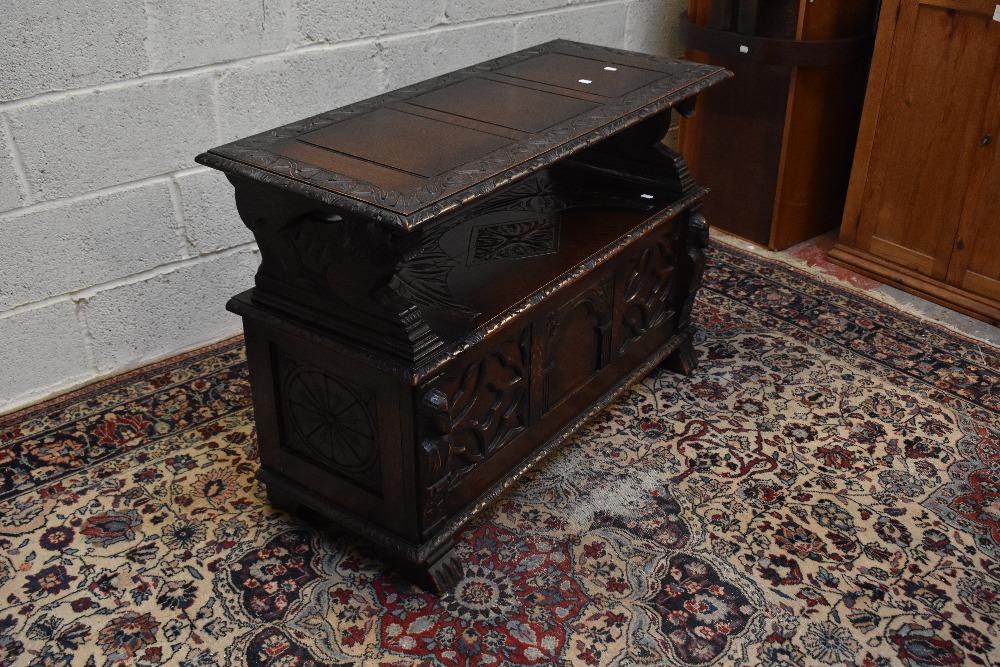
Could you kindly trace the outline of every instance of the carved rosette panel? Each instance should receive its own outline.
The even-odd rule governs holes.
[[[621,355],[650,330],[661,326],[676,314],[671,305],[671,297],[674,290],[676,258],[672,246],[667,239],[661,239],[646,248],[628,262],[623,298],[618,350]]]
[[[378,494],[381,489],[381,476],[376,399],[374,393],[351,382],[326,371],[306,366],[296,366],[285,373],[282,395],[282,412],[285,424],[285,449],[327,470],[353,481]]]
[[[550,411],[580,388],[595,374],[610,363],[612,319],[612,277],[609,276],[548,316],[543,369],[543,397],[545,413]]]

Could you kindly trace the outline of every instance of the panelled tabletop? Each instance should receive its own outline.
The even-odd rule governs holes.
[[[231,174],[248,177],[378,220],[389,226],[408,231],[479,198],[685,100],[706,87],[730,75],[721,68],[558,40],[464,69],[215,148],[197,157],[197,161]]]

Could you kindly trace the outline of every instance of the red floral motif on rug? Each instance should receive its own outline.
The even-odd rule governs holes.
[[[0,419],[0,665],[132,665],[375,666],[594,665],[988,665],[1000,663],[1000,435],[1000,350],[955,335],[796,270],[715,243],[698,306],[700,368],[688,379],[659,370],[638,384],[480,517],[459,539],[466,577],[440,599],[412,586],[361,542],[325,524],[309,523],[270,508],[256,479],[256,443],[242,343],[236,340],[152,366]]]

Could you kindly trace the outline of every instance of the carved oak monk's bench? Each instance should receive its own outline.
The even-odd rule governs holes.
[[[686,114],[697,92],[730,76],[721,68],[556,40],[213,149],[197,161],[225,172],[234,186],[238,212],[259,243],[262,260],[253,289],[234,297],[227,307],[243,317],[260,452],[260,477],[274,506],[287,509],[307,506],[379,545],[423,585],[442,592],[463,574],[451,551],[454,537],[463,525],[627,387],[659,364],[689,374],[695,367],[690,311],[702,274],[707,228],[698,208],[706,190],[692,182],[682,158],[661,144],[673,108]]]

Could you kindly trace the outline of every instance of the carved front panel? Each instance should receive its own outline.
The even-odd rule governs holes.
[[[611,280],[610,275],[550,315],[547,320],[544,362],[543,401],[546,414],[572,394],[610,362],[612,309]]]
[[[381,495],[381,475],[376,398],[374,392],[326,370],[298,363],[283,355],[280,360],[280,397],[283,426],[283,447],[292,453],[326,470],[360,485],[376,494]]]
[[[674,317],[675,311],[671,304],[671,296],[674,290],[675,280],[676,258],[672,241],[666,237],[662,237],[629,259],[624,268],[624,292],[622,298],[620,327],[617,344],[619,354],[623,354],[650,330],[662,326]]]
[[[443,516],[445,496],[448,490],[455,487],[478,466],[504,447],[529,425],[530,329],[524,329],[516,337],[506,338],[491,346],[488,352],[456,366],[434,381],[423,395],[421,411],[423,433],[418,454],[420,462],[424,526],[430,527]]]

